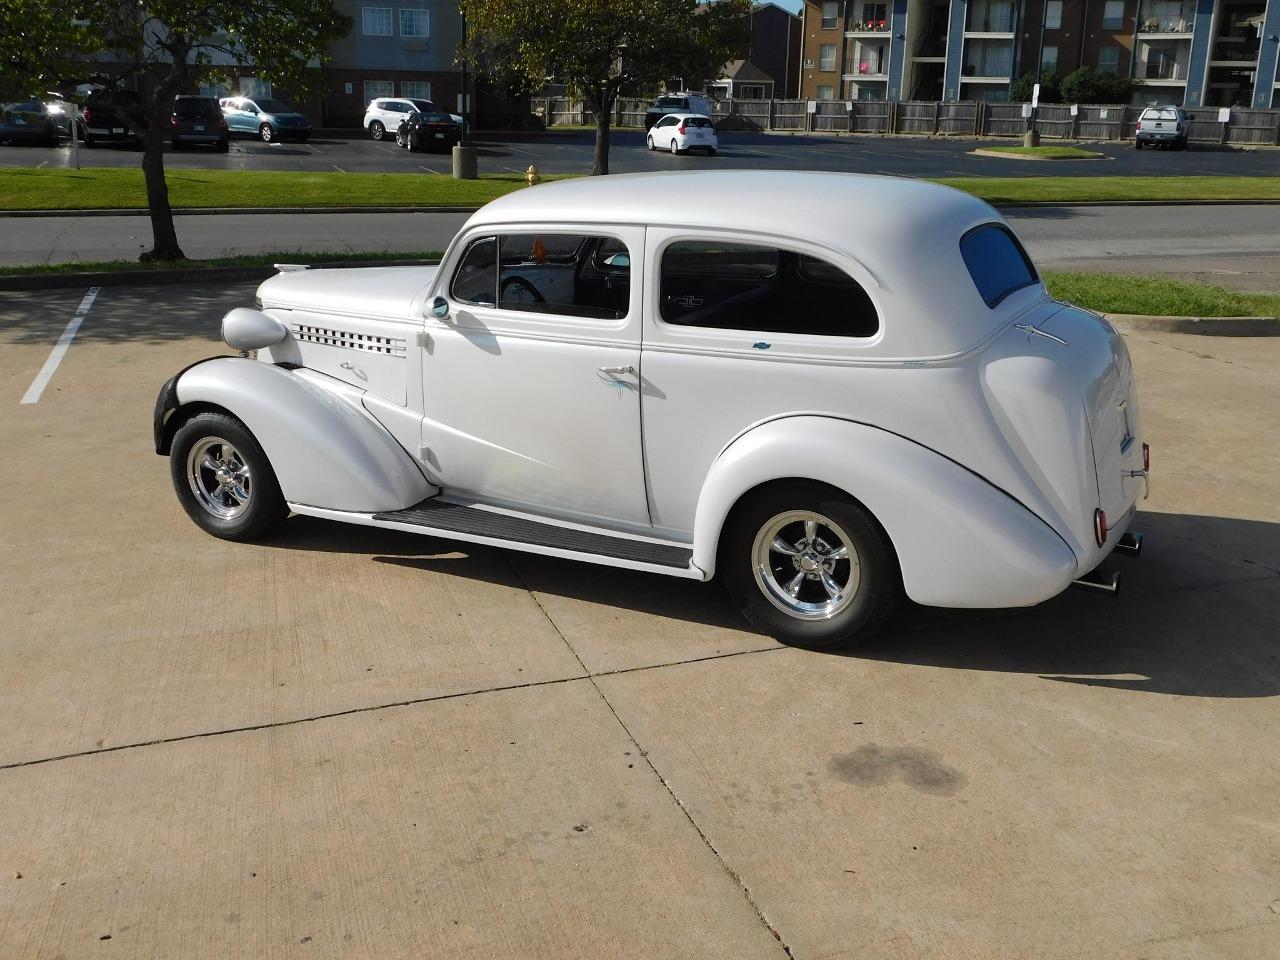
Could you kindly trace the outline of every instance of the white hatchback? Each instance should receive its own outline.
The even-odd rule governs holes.
[[[718,141],[712,121],[705,115],[689,113],[672,113],[661,118],[649,131],[646,138],[646,146],[650,151],[664,149],[675,155],[690,150],[704,150],[713,157],[718,151]]]

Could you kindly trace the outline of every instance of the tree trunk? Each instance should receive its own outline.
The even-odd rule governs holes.
[[[144,152],[142,162],[147,194],[148,207],[153,233],[153,248],[141,254],[140,261],[186,259],[179,245],[169,200],[164,168],[162,140],[157,131],[152,130],[143,140]]]
[[[607,175],[609,170],[610,122],[614,98],[598,92],[591,100],[596,119],[596,135],[592,176]]]

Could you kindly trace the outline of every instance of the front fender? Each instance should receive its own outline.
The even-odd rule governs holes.
[[[767,422],[734,440],[713,463],[700,495],[695,516],[693,563],[709,575],[714,572],[717,548],[726,517],[743,494],[766,482],[791,478],[811,479],[837,487],[861,502],[881,523],[897,551],[906,594],[919,604],[946,607],[1027,607],[1060,593],[1077,575],[1076,558],[1064,540],[1051,528],[1014,499],[970,471],[927,448],[892,433],[863,424],[821,416],[795,416]]]
[[[176,379],[177,416],[187,404],[209,404],[226,410],[246,424],[267,455],[287,502],[360,513],[402,509],[419,502],[435,491],[409,455],[385,429],[360,408],[358,398],[349,403],[343,395],[359,391],[335,381],[332,392],[287,369],[251,359],[229,358],[205,361],[185,371]]]

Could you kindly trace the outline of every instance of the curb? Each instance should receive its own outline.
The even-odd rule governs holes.
[[[473,213],[481,208],[477,206],[376,206],[221,208],[173,208],[173,216],[198,215],[296,214],[339,214],[358,213],[373,214],[396,213]],[[18,218],[35,217],[97,217],[120,216],[150,216],[147,208],[119,208],[112,209],[54,210],[28,210],[0,211],[0,217]]]
[[[0,291],[34,291],[88,286],[163,285],[218,281],[264,280],[279,273],[272,265],[259,266],[199,267],[172,269],[163,268],[139,270],[93,271],[53,274],[0,276]],[[314,265],[313,269],[332,269],[399,266],[436,266],[437,261],[401,260],[383,261],[349,261],[327,262]]]
[[[1274,317],[1183,317],[1116,314],[1103,314],[1107,318],[1123,331],[1142,332],[1162,332],[1222,337],[1280,337],[1280,320]]]
[[[1063,162],[1108,160],[1113,159],[1103,154],[1099,153],[1093,156],[1058,157],[1039,155],[1016,154],[994,149],[977,148],[969,152],[969,155],[991,158],[1013,160],[1019,160],[1039,162]]]

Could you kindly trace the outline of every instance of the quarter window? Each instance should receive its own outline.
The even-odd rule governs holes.
[[[660,311],[663,321],[677,325],[758,332],[846,337],[870,337],[880,329],[875,307],[861,285],[838,267],[818,258],[770,246],[704,240],[672,242],[663,252],[661,267]]]
[[[380,7],[367,7],[362,7],[362,34],[373,36],[391,36],[393,32],[392,27],[392,8]]]
[[[463,303],[498,307],[503,310],[607,320],[621,319],[628,314],[630,299],[630,254],[625,244],[612,237],[556,234],[510,234],[476,240],[467,249],[452,282],[452,296]]]
[[[961,255],[978,291],[987,305],[993,309],[1011,293],[1038,282],[1036,271],[1021,245],[1008,229],[998,224],[987,224],[972,229],[961,238],[960,245]]]

